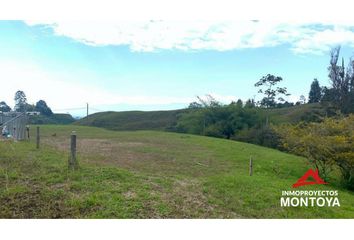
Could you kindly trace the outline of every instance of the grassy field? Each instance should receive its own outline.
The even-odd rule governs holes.
[[[36,151],[34,141],[18,142],[0,141],[0,218],[7,218],[354,218],[354,194],[341,188],[335,178],[331,179],[330,185],[306,187],[303,189],[339,189],[341,208],[316,207],[280,208],[281,190],[291,190],[291,185],[309,169],[305,159],[270,149],[238,142],[192,135],[153,131],[117,132],[98,128],[70,125],[63,126],[55,125],[42,125],[41,130],[41,148]],[[69,139],[72,129],[78,133],[78,156],[80,167],[78,171],[72,172],[67,170],[67,163],[69,152]],[[254,176],[248,176],[248,165],[250,155],[254,160]],[[30,134],[34,137],[34,126]]]

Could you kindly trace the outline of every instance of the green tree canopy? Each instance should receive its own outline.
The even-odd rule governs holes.
[[[10,112],[11,110],[11,108],[5,103],[7,102],[1,101],[0,104],[0,112]]]
[[[326,179],[335,167],[338,167],[342,174],[343,179],[345,183],[350,189],[354,189],[354,115],[349,115],[348,117],[332,118],[326,118],[322,123],[302,123],[295,125],[286,125],[274,127],[275,131],[282,137],[282,146],[291,152],[305,157],[320,170],[321,175]]]
[[[14,101],[15,99],[15,105],[14,110],[19,112],[23,112],[26,111],[27,101],[27,100],[26,96],[24,92],[20,90],[18,90],[15,94]]]
[[[315,78],[312,83],[311,86],[309,94],[309,103],[317,103],[321,101],[322,95],[322,89],[319,84],[318,80]]]
[[[285,99],[281,96],[288,96],[291,94],[287,93],[287,87],[277,87],[275,88],[276,85],[283,80],[281,77],[269,74],[265,76],[263,76],[256,84],[255,82],[255,87],[259,87],[260,88],[258,92],[258,93],[262,93],[266,96],[259,102],[260,106],[268,108],[274,107],[277,105],[277,101],[281,102],[285,102]],[[266,89],[261,89],[264,88]]]
[[[40,112],[40,113],[44,115],[49,116],[53,114],[52,110],[48,107],[46,102],[44,100],[40,100],[36,103],[35,110]]]

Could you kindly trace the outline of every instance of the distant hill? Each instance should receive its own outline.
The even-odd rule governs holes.
[[[74,124],[89,126],[101,127],[113,130],[127,130],[125,131],[134,130],[173,130],[173,127],[176,123],[178,115],[188,110],[183,110],[159,111],[146,111],[148,112],[140,111],[112,112],[102,112],[93,114],[76,122]]]
[[[182,110],[159,111],[136,111],[114,112],[113,111],[96,113],[91,115],[87,118],[84,118],[75,122],[75,124],[80,125],[100,127],[113,130],[120,130],[124,131],[137,130],[174,130],[179,115],[183,113],[192,110],[186,109],[180,109]],[[306,104],[292,107],[273,109],[259,109],[269,116],[269,121],[276,124],[283,123],[294,123],[302,121],[317,121],[326,114],[320,104]]]
[[[30,116],[29,120],[30,124],[70,124],[76,121],[75,120],[70,114],[60,114],[56,113],[50,116],[41,115],[37,116]]]

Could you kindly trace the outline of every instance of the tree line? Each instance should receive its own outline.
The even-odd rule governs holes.
[[[30,104],[27,102],[27,98],[25,93],[23,91],[19,90],[15,93],[14,99],[15,103],[15,105],[13,109],[15,112],[22,112],[37,111],[46,116],[51,116],[53,113],[51,109],[44,100],[40,100],[34,104]],[[12,111],[11,107],[4,101],[0,101],[0,112],[8,112]]]
[[[309,103],[313,103],[320,102],[327,110],[330,114],[330,110],[339,112],[345,114],[354,113],[354,59],[352,58],[349,59],[349,63],[346,68],[344,58],[342,58],[341,65],[338,65],[339,58],[340,52],[340,46],[332,49],[330,55],[330,64],[328,67],[328,75],[330,82],[330,87],[321,87],[317,79],[314,79],[311,85],[311,89],[309,95]]]
[[[280,136],[281,148],[290,152],[303,156],[320,171],[321,176],[325,179],[329,179],[332,173],[339,169],[342,177],[342,184],[349,189],[354,190],[354,90],[354,60],[351,58],[346,68],[343,57],[340,65],[338,65],[340,46],[332,49],[330,56],[330,64],[328,68],[328,76],[331,83],[331,87],[321,87],[316,79],[312,82],[309,97],[309,102],[312,103],[320,102],[330,116],[325,118],[320,122],[312,122],[308,123],[302,122],[295,125],[287,124],[279,126],[272,126],[276,133]]]
[[[340,170],[344,186],[350,189],[354,189],[354,114],[354,58],[349,59],[347,67],[343,58],[339,64],[340,47],[336,47],[331,50],[329,65],[327,69],[330,86],[321,87],[317,78],[311,82],[308,100],[303,96],[295,103],[286,101],[285,98],[290,95],[287,88],[280,85],[284,78],[270,74],[265,75],[258,81],[254,85],[263,96],[257,103],[254,99],[248,99],[245,103],[240,99],[229,104],[222,104],[209,95],[204,99],[198,97],[197,101],[190,104],[187,110],[179,115],[174,129],[178,132],[189,133],[223,138],[248,142],[278,149],[306,157],[312,165],[318,168],[322,177],[328,179],[336,169]],[[318,105],[324,114],[317,115],[313,112],[306,112],[302,122],[291,124],[286,122],[275,124],[270,120],[270,115],[274,110],[304,104]]]

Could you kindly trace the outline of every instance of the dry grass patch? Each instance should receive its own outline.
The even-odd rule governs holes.
[[[143,138],[138,141],[134,138],[130,139],[111,138],[109,139],[87,138],[78,138],[77,143],[77,149],[80,162],[95,164],[96,165],[119,167],[127,169],[131,171],[156,175],[185,175],[197,177],[206,175],[211,171],[215,171],[222,168],[227,170],[227,165],[223,165],[213,154],[213,152],[204,147],[189,144],[182,139],[180,144],[176,145],[174,142],[166,141],[155,141]],[[44,137],[43,143],[51,146],[61,151],[69,153],[69,139],[61,137]]]

